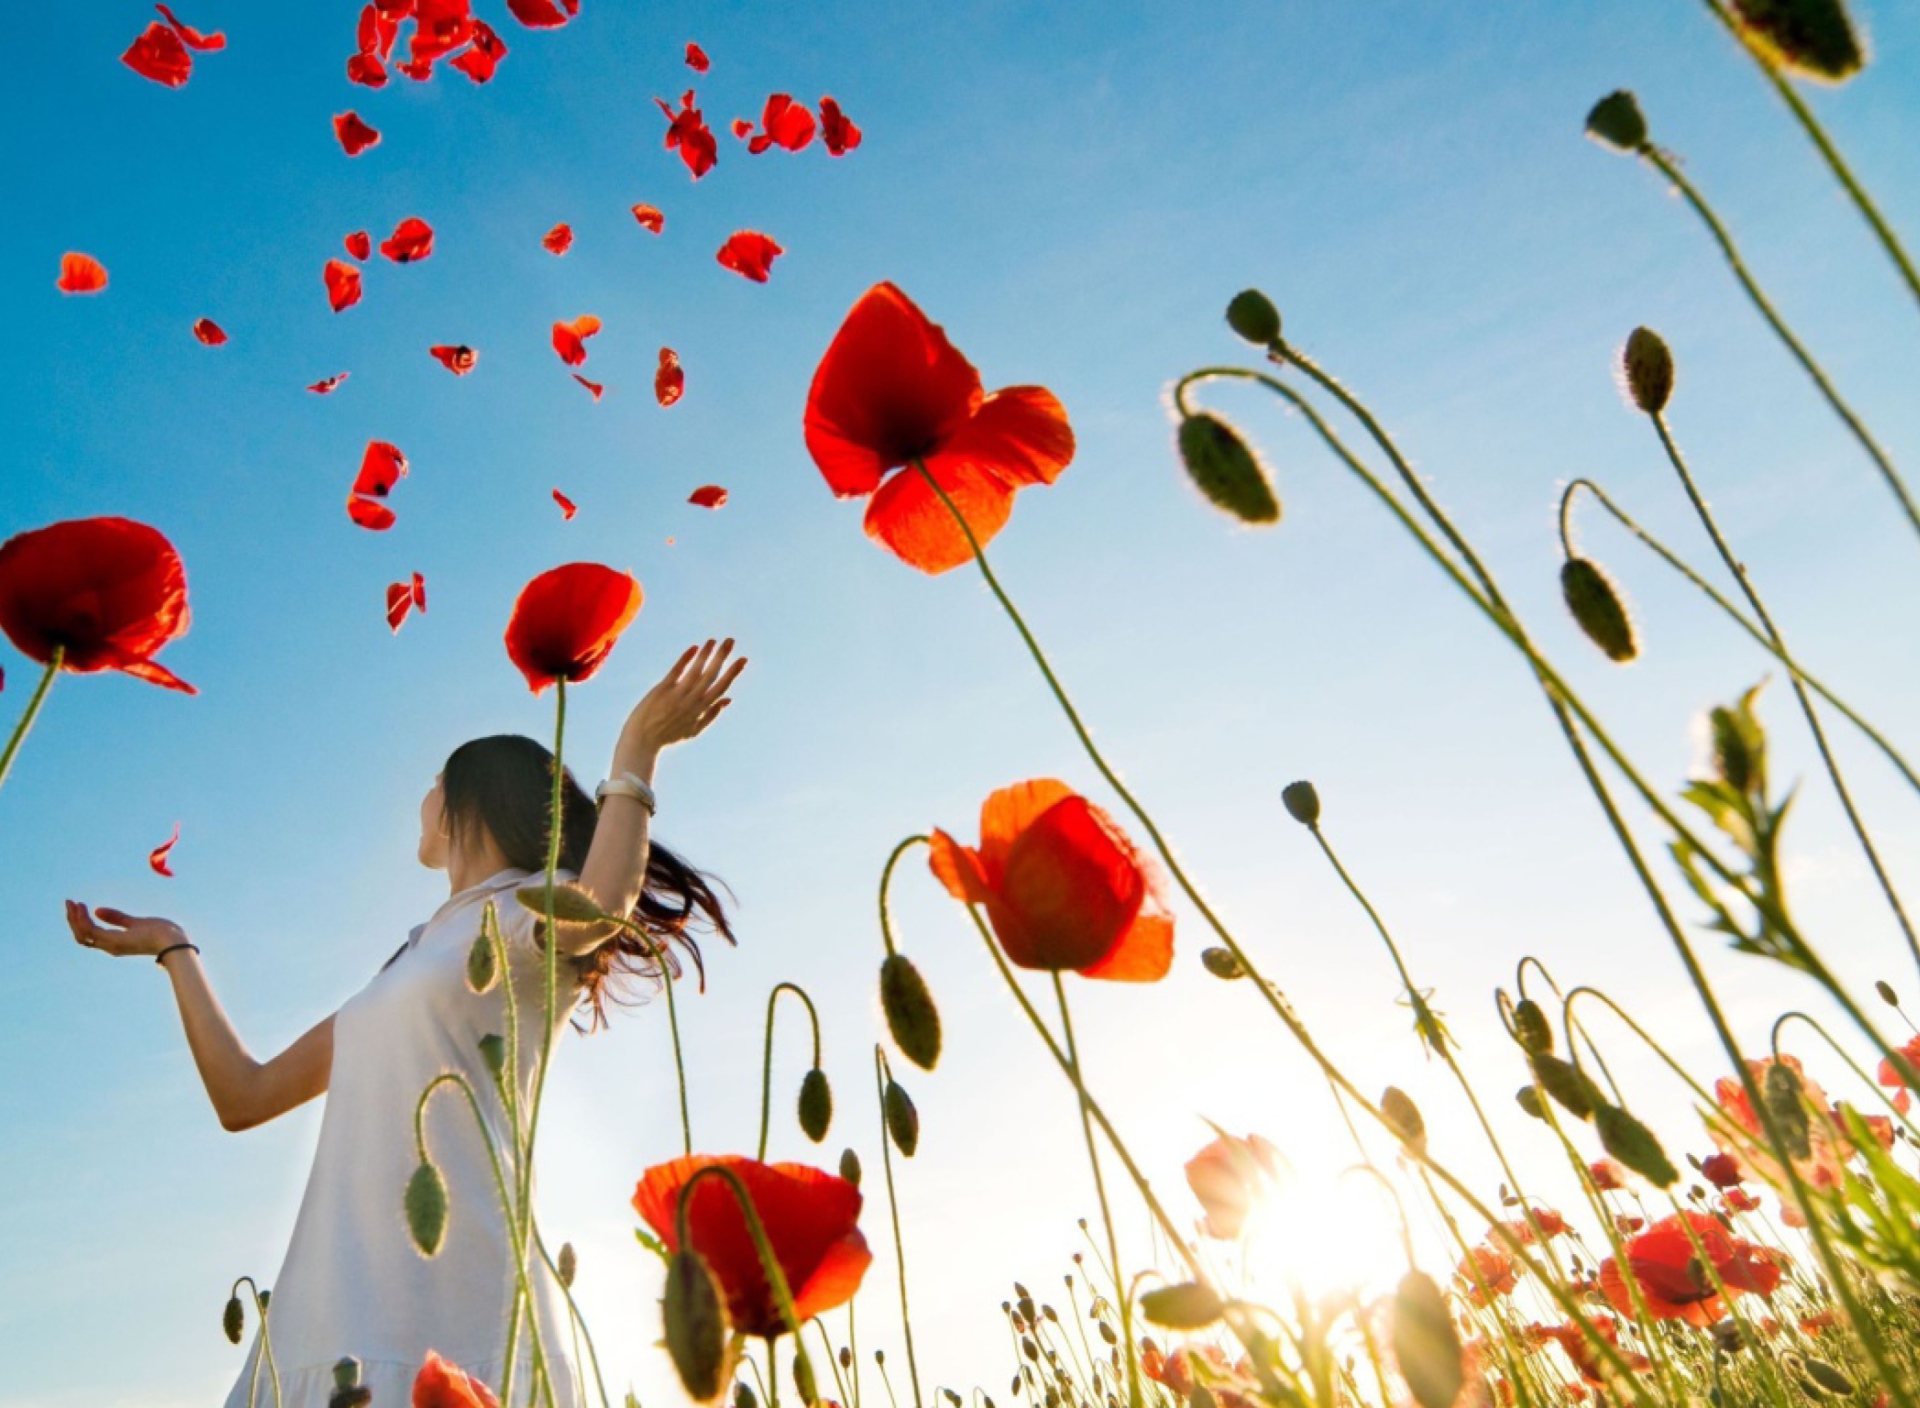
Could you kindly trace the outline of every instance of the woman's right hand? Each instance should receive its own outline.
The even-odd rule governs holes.
[[[164,918],[135,916],[104,906],[98,910],[98,919],[111,927],[103,926],[84,904],[70,900],[65,902],[68,923],[78,943],[116,957],[133,956],[155,956],[166,947],[187,941],[185,933],[175,922]]]

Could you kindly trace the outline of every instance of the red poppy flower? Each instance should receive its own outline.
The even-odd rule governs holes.
[[[1511,1256],[1505,1252],[1486,1245],[1475,1245],[1456,1268],[1455,1278],[1467,1300],[1476,1307],[1485,1307],[1491,1298],[1510,1294],[1518,1285],[1519,1269]]]
[[[573,373],[573,379],[590,392],[596,404],[600,399],[604,391],[604,384],[594,382],[577,373]]]
[[[1238,1239],[1255,1201],[1278,1186],[1288,1173],[1287,1162],[1276,1146],[1255,1133],[1244,1139],[1224,1135],[1213,1140],[1183,1165],[1187,1182],[1206,1214],[1202,1229],[1208,1237],[1224,1240]]]
[[[228,336],[220,326],[211,319],[202,317],[193,324],[192,331],[197,340],[208,346],[217,346],[229,341]]]
[[[578,13],[579,0],[561,0],[557,6],[553,0],[507,0],[508,9],[521,24],[530,28],[551,28],[563,26]]]
[[[485,83],[493,77],[500,63],[508,53],[508,47],[495,31],[483,21],[476,18],[472,22],[472,45],[451,60],[452,66],[465,74],[475,83]]]
[[[1541,1234],[1547,1239],[1567,1233],[1570,1229],[1563,1217],[1555,1211],[1545,1208],[1534,1208],[1531,1220],[1524,1216],[1507,1220],[1502,1226],[1523,1245],[1531,1245],[1537,1240],[1534,1228],[1537,1222]]]
[[[351,233],[345,237],[343,243],[346,250],[356,260],[364,261],[370,257],[371,249],[370,235],[365,229]]]
[[[1142,1336],[1140,1342],[1140,1368],[1146,1377],[1167,1387],[1182,1403],[1189,1399],[1195,1386],[1192,1362],[1196,1357],[1207,1363],[1214,1372],[1208,1378],[1216,1397],[1240,1397],[1218,1388],[1219,1378],[1232,1372],[1223,1351],[1213,1345],[1197,1344],[1174,1349],[1171,1353],[1163,1353],[1150,1337]]]
[[[656,235],[662,232],[664,225],[664,214],[657,207],[644,203],[637,203],[630,209],[638,223]]]
[[[362,295],[362,282],[360,270],[353,265],[341,260],[333,259],[327,262],[324,273],[329,302],[336,313],[359,302]]]
[[[430,1349],[412,1387],[411,1408],[499,1408],[498,1400],[489,1388]]]
[[[822,139],[830,155],[837,157],[861,144],[862,130],[849,119],[831,96],[823,96],[820,101],[820,130]]]
[[[184,568],[176,550],[157,529],[117,516],[63,521],[15,535],[0,546],[0,629],[24,655],[42,664],[50,663],[55,647],[63,647],[62,668],[79,674],[116,669],[148,682],[192,694],[198,692],[151,658],[164,646],[187,631],[190,619]]]
[[[140,75],[168,87],[178,87],[186,83],[191,73],[192,57],[178,34],[164,23],[155,21],[134,41],[121,57],[121,62]]]
[[[837,497],[871,496],[865,517],[866,533],[905,561],[930,575],[943,572],[972,558],[965,534],[918,471],[885,474],[918,458],[963,515],[982,547],[1005,525],[1018,489],[1055,481],[1073,457],[1075,441],[1064,410],[1053,394],[1040,386],[1014,386],[985,395],[979,373],[907,296],[891,283],[880,283],[862,295],[835,336],[813,377],[804,418],[806,446]]]
[[[1660,1219],[1626,1245],[1628,1268],[1655,1319],[1679,1319],[1703,1328],[1722,1318],[1726,1310],[1680,1219],[1684,1216],[1722,1283],[1734,1294],[1755,1293],[1770,1297],[1783,1274],[1772,1252],[1730,1235],[1715,1218],[1705,1213],[1689,1210]],[[1626,1276],[1611,1256],[1600,1267],[1600,1288],[1615,1308],[1626,1314],[1634,1313]]]
[[[672,1253],[681,1250],[676,1216],[681,1192],[699,1168],[720,1164],[740,1179],[763,1226],[773,1256],[788,1284],[800,1322],[842,1305],[854,1296],[872,1256],[856,1223],[863,1199],[858,1189],[845,1179],[796,1163],[766,1164],[739,1156],[692,1155],[647,1169],[637,1186],[631,1205]],[[709,1176],[694,1189],[689,1206],[690,1246],[709,1264],[725,1295],[731,1325],[737,1332],[773,1339],[788,1329],[762,1268],[745,1218],[730,1187]]]
[[[702,48],[696,43],[689,42],[686,48],[685,63],[696,72],[705,73],[710,69],[710,60]]]
[[[573,239],[573,232],[569,224],[562,222],[554,226],[542,239],[542,244],[548,251],[557,256],[564,255],[571,246]]]
[[[717,260],[723,266],[757,282],[767,282],[771,264],[774,258],[786,251],[765,234],[752,231],[736,231],[717,252]]]
[[[1741,1082],[1728,1076],[1715,1081],[1716,1111],[1707,1116],[1708,1131],[1722,1152],[1733,1156],[1741,1168],[1779,1191],[1789,1187],[1787,1176],[1773,1156]],[[1827,1121],[1810,1121],[1810,1156],[1793,1162],[1802,1179],[1816,1190],[1836,1189],[1842,1184],[1844,1164],[1854,1151],[1846,1136]],[[1821,1086],[1804,1075],[1799,1060],[1791,1055],[1783,1055],[1777,1059],[1795,1073],[1804,1092],[1817,1108],[1825,1108],[1828,1102]],[[1748,1060],[1753,1075],[1764,1091],[1772,1057]]]
[[[55,285],[63,293],[95,293],[105,289],[109,280],[105,267],[96,259],[83,253],[69,252],[63,255],[60,274]]]
[[[396,633],[415,605],[414,596],[407,582],[389,584],[386,590],[386,617],[391,630]]]
[[[1604,1157],[1588,1166],[1588,1173],[1596,1189],[1600,1191],[1618,1191],[1626,1186],[1625,1171],[1623,1166],[1613,1159]]]
[[[440,362],[450,371],[460,377],[471,371],[477,362],[477,352],[466,344],[458,345],[435,345],[429,348],[430,355]]]
[[[693,178],[697,180],[713,167],[717,160],[717,144],[699,109],[693,107],[694,90],[687,90],[681,100],[681,107],[677,112],[660,99],[654,99],[670,123],[663,145],[668,150],[678,149]]]
[[[344,371],[307,386],[307,390],[315,394],[324,395],[330,394],[351,374]]]
[[[663,346],[660,351],[654,386],[657,402],[663,407],[670,407],[683,397],[685,383],[685,374],[675,350]]]
[[[800,151],[813,140],[816,130],[816,121],[812,112],[805,104],[794,104],[790,94],[776,93],[769,96],[764,104],[760,132],[749,143],[749,153],[759,154],[774,144],[791,151]]]
[[[1894,1053],[1902,1060],[1898,1063],[1890,1057],[1881,1059],[1876,1076],[1878,1084],[1891,1088],[1907,1088],[1920,1089],[1920,1034]]]
[[[982,804],[979,848],[964,847],[938,827],[932,833],[930,869],[956,899],[985,905],[991,927],[1008,959],[1021,967],[1054,970],[1072,969],[1092,978],[1149,982],[1164,977],[1171,965],[1173,926],[1158,865],[1138,850],[1104,811],[1055,779],[1034,779],[996,790]]]
[[[1527,1325],[1525,1333],[1535,1344],[1557,1342],[1583,1380],[1590,1384],[1602,1386],[1609,1382],[1599,1354],[1579,1325],[1569,1323],[1555,1326]],[[1615,1347],[1629,1367],[1637,1373],[1651,1368],[1651,1361],[1639,1353],[1619,1348],[1619,1323],[1607,1316],[1592,1316],[1590,1322],[1606,1341]]]
[[[1759,1199],[1741,1188],[1734,1187],[1726,1190],[1723,1196],[1723,1201],[1730,1212],[1743,1213],[1756,1211],[1762,1206]]]
[[[602,324],[596,316],[586,313],[569,322],[554,322],[552,329],[552,341],[555,351],[568,366],[582,365],[587,356],[584,340],[600,332]]]
[[[393,235],[381,244],[380,249],[383,255],[398,263],[412,262],[428,257],[432,251],[434,231],[426,222],[416,217],[408,217],[397,226]]]
[[[564,520],[571,521],[577,512],[577,505],[557,488],[552,491],[552,496],[557,505],[561,508]]]
[[[582,682],[596,671],[641,606],[643,594],[639,583],[629,574],[594,563],[570,563],[543,573],[531,580],[518,596],[504,637],[509,657],[522,672],[536,696],[557,680]]]
[[[346,113],[334,115],[333,124],[336,136],[346,154],[350,157],[355,157],[365,150],[378,144],[382,138],[380,133],[350,110]]]
[[[1738,1160],[1728,1153],[1716,1153],[1701,1161],[1699,1170],[1703,1178],[1716,1187],[1723,1190],[1738,1185],[1744,1181]]]
[[[694,505],[714,509],[724,505],[728,498],[728,492],[724,487],[716,485],[705,485],[695,490],[690,496],[688,502]]]
[[[1892,1121],[1888,1116],[1864,1115],[1854,1108],[1853,1113],[1860,1118],[1884,1149],[1891,1150],[1895,1138]],[[1844,1139],[1848,1133],[1848,1126],[1844,1110],[1853,1108],[1836,1102],[1828,1112],[1833,1126]],[[1849,1139],[1848,1148],[1853,1147]]]
[[[154,872],[162,876],[171,878],[175,875],[169,865],[168,856],[180,837],[181,824],[176,822],[168,839],[149,853],[149,865]]]

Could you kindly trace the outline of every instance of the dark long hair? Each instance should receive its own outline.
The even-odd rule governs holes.
[[[445,764],[442,782],[447,826],[456,847],[483,825],[512,867],[544,873],[548,848],[554,756],[538,741],[521,735],[495,735],[470,741],[455,749]],[[650,835],[643,889],[630,918],[658,941],[673,979],[683,971],[670,946],[678,942],[692,958],[704,989],[704,967],[698,943],[687,929],[695,923],[737,944],[724,909],[703,875]],[[659,978],[659,962],[636,934],[623,930],[574,963],[577,982],[585,988],[593,1019],[587,1035],[606,1025],[607,980],[625,975]],[[560,867],[581,872],[597,825],[597,804],[563,768]],[[616,1005],[632,1006],[615,992]]]

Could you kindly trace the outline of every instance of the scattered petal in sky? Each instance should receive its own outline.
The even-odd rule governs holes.
[[[350,158],[381,142],[381,134],[350,110],[345,113],[336,115],[333,119],[335,133],[343,149]]]
[[[590,392],[596,404],[601,398],[604,390],[604,385],[589,380],[578,373],[573,373],[573,379]]]
[[[573,519],[577,511],[577,505],[557,488],[552,491],[552,497],[563,513],[563,519],[569,521]]]
[[[176,822],[168,839],[149,853],[149,865],[154,872],[164,877],[173,877],[174,873],[169,864],[169,854],[179,839],[181,827],[179,822]]]
[[[466,344],[457,345],[435,345],[429,348],[431,356],[438,360],[451,372],[458,376],[462,376],[472,370],[477,361],[477,352]]]
[[[378,56],[370,53],[356,53],[347,60],[347,75],[350,82],[376,89],[383,87],[389,80],[386,66]]]
[[[559,5],[553,0],[507,0],[508,9],[521,24],[529,28],[552,28],[565,25],[578,11],[579,0],[560,0]]]
[[[199,51],[215,51],[226,47],[226,39],[223,32],[205,34],[180,22],[167,4],[157,4],[156,8],[176,35],[188,48]]]
[[[406,456],[392,443],[370,439],[363,455],[363,461],[354,481],[351,491],[354,495],[387,496],[398,481],[407,475],[410,467]]]
[[[416,217],[408,217],[397,226],[393,235],[379,246],[383,255],[398,263],[406,263],[425,258],[432,253],[434,232],[426,222]]]
[[[672,348],[661,347],[659,357],[659,363],[655,378],[655,392],[658,403],[663,407],[670,407],[682,397],[684,391],[685,375],[676,352]]]
[[[325,280],[330,304],[336,313],[360,301],[362,290],[361,274],[358,268],[342,260],[334,259],[328,261],[325,270]]]
[[[810,144],[816,133],[816,121],[810,109],[805,104],[795,104],[788,93],[776,93],[769,96],[765,103],[761,120],[761,132],[749,141],[749,153],[758,154],[774,144],[796,152]]]
[[[391,630],[397,633],[402,623],[415,605],[408,583],[391,583],[386,589],[386,618]]]
[[[729,126],[733,136],[739,139],[746,139],[754,130],[754,125],[750,120],[742,118],[734,118]]]
[[[345,237],[344,244],[346,250],[355,259],[364,261],[371,256],[371,242],[369,233],[365,230],[358,230]]]
[[[710,69],[710,60],[704,51],[698,44],[689,42],[686,49],[685,63],[696,72],[705,73]]]
[[[685,91],[678,112],[668,106],[664,100],[654,99],[670,123],[663,145],[669,150],[678,149],[693,178],[697,180],[713,167],[717,159],[717,144],[699,109],[693,107],[694,89]]]
[[[508,47],[495,31],[483,21],[475,19],[472,27],[472,46],[451,60],[452,66],[465,74],[476,83],[485,83],[492,78],[500,62],[508,54]]]
[[[410,593],[415,607],[423,613],[427,607],[423,574],[416,571],[411,574],[410,585]]]
[[[359,526],[374,531],[385,531],[395,523],[396,517],[392,510],[375,500],[350,496],[347,502],[347,509],[351,520]]]
[[[351,373],[343,371],[306,387],[310,392],[320,395],[327,395],[336,389]]]
[[[601,322],[595,315],[585,314],[569,322],[555,322],[552,329],[552,340],[555,350],[568,366],[577,366],[583,364],[587,355],[584,340],[601,330]]]
[[[653,233],[658,234],[662,232],[664,225],[664,214],[657,207],[644,203],[638,203],[631,208],[632,213],[639,224]]]
[[[728,491],[719,485],[705,485],[695,490],[690,496],[688,502],[695,505],[715,509],[725,504],[728,498]]]
[[[548,251],[557,256],[564,255],[573,243],[573,232],[569,224],[563,222],[555,225],[543,238],[541,243]]]
[[[63,255],[60,274],[56,286],[62,293],[96,293],[106,288],[108,281],[107,270],[97,259],[83,253],[69,252]]]
[[[121,57],[121,62],[140,75],[165,86],[176,88],[186,83],[191,72],[192,56],[178,34],[162,22],[155,21],[138,37]]]
[[[717,260],[723,266],[757,282],[767,282],[772,261],[785,250],[762,232],[738,231],[731,236],[717,253]]]
[[[209,346],[217,346],[229,341],[228,336],[220,326],[211,319],[202,317],[193,324],[193,334],[202,343]]]
[[[830,155],[837,157],[858,146],[862,139],[861,129],[846,117],[835,100],[829,96],[823,96],[820,101],[820,131],[822,139]]]

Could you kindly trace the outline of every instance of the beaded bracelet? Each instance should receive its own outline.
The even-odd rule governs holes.
[[[200,951],[196,945],[190,942],[182,942],[163,949],[155,957],[156,964],[161,964],[166,955],[183,948],[190,949],[198,955]]]

